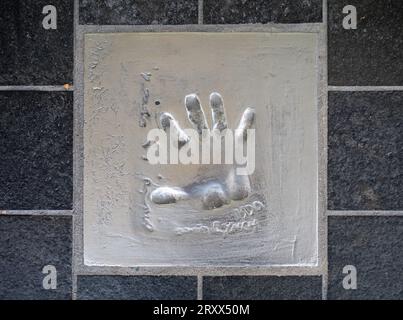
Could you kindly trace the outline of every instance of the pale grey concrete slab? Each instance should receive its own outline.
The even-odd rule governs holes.
[[[86,54],[85,59],[84,150],[85,154],[84,173],[84,213],[87,224],[84,228],[85,260],[88,265],[130,266],[141,265],[177,265],[188,264],[209,266],[217,264],[225,266],[251,264],[261,266],[274,265],[317,266],[317,259],[317,152],[318,127],[317,118],[317,35],[310,33],[220,33],[141,33],[87,34],[85,38]],[[157,182],[163,185],[171,181],[179,186],[192,182],[198,174],[193,167],[182,167],[180,176],[174,166],[151,166],[140,156],[145,152],[142,145],[149,129],[139,126],[139,107],[146,91],[149,111],[152,115],[149,125],[155,127],[154,119],[162,110],[171,112],[182,126],[187,124],[182,100],[187,93],[198,92],[205,105],[209,94],[216,89],[221,92],[227,105],[228,121],[233,129],[246,105],[255,106],[257,114],[257,144],[265,147],[259,148],[259,160],[253,182],[256,193],[238,205],[242,208],[258,202],[263,204],[263,211],[255,216],[262,229],[260,234],[247,233],[238,236],[236,232],[222,238],[219,232],[209,232],[208,236],[193,232],[177,237],[178,230],[202,224],[207,228],[214,223],[239,222],[230,216],[235,204],[208,212],[194,207],[194,214],[184,214],[192,209],[193,203],[176,206],[150,206],[154,232],[145,231],[141,206],[148,198],[136,191],[143,189],[142,177],[147,177],[156,182],[158,172],[167,179]],[[213,239],[221,243],[222,251],[215,253]],[[300,162],[297,166],[292,158],[299,153]],[[223,52],[233,52],[231,60]],[[239,40],[244,43],[245,49],[239,48]],[[285,108],[291,116],[283,117]],[[302,221],[296,229],[295,219]],[[132,62],[135,55],[143,58]],[[117,203],[106,199],[120,199]],[[267,144],[267,131],[271,140]],[[119,246],[120,256],[115,255]],[[220,64],[220,73],[215,72]],[[290,60],[297,62],[291,66]],[[159,240],[164,234],[164,242]]]

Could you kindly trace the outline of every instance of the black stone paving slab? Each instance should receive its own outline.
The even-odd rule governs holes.
[[[197,24],[198,20],[198,0],[121,0],[109,1],[87,0],[80,0],[80,15],[79,20],[80,24],[103,25],[150,25],[155,24],[170,25]]]
[[[59,0],[48,1],[44,0],[27,1],[7,0],[0,0],[0,85],[58,85],[71,84],[73,80],[73,1]],[[56,29],[44,29],[42,22],[47,15],[42,13],[43,9],[47,5],[53,5],[56,9]]]
[[[10,91],[1,91],[0,96],[0,196],[0,210],[32,210],[36,209],[67,210],[72,208],[72,196],[73,188],[72,177],[73,171],[72,167],[73,157],[72,149],[73,143],[73,92]]]
[[[112,300],[116,299],[129,300],[193,300],[197,298],[197,277],[187,276],[119,276],[110,275],[106,276],[79,276],[77,282],[78,287],[77,298],[83,300],[88,300],[105,299]]]
[[[43,216],[10,216],[0,215],[0,299],[12,300],[17,299],[29,300],[36,299],[41,300],[54,299],[58,300],[71,299],[72,293],[72,271],[71,267],[72,245],[72,230],[71,217],[65,216],[61,217]],[[43,282],[49,271],[42,269],[46,266],[51,266],[55,268],[56,274],[56,289],[44,289]],[[48,284],[47,278],[44,283]]]
[[[403,210],[403,115],[403,91],[374,92],[330,92],[328,105],[328,208],[334,210]]]
[[[328,292],[328,299],[339,299],[343,300],[364,299],[403,299],[403,216],[385,217],[332,216],[328,218],[328,261],[329,265]],[[351,271],[343,272],[343,267],[348,266],[354,266],[356,270],[357,288],[346,290],[343,286],[343,280],[346,276],[350,276]]]
[[[318,300],[322,299],[322,278],[319,276],[230,276],[218,277],[203,277],[203,299],[208,300]]]
[[[328,79],[330,85],[341,86],[403,86],[403,0],[384,0],[380,1],[368,0],[328,0]],[[345,16],[342,9],[347,5],[352,5],[356,7],[357,13],[357,30],[344,30],[342,23]]]

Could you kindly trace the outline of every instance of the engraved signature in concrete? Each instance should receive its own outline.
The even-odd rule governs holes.
[[[243,232],[250,232],[255,231],[259,224],[259,220],[255,217],[256,213],[262,211],[265,207],[263,203],[259,201],[254,201],[253,203],[244,205],[238,208],[233,209],[230,213],[233,214],[235,213],[235,221],[214,221],[208,225],[201,224],[197,224],[193,226],[183,227],[177,227],[175,231],[177,235],[192,234],[192,233],[205,234],[220,234],[224,236],[231,234]]]
[[[146,86],[144,82],[141,85],[141,95],[142,97],[141,102],[139,108],[139,116],[140,114],[139,121],[139,126],[142,127],[146,127],[147,125],[147,121],[151,116],[151,114],[148,108],[149,99],[150,95],[149,89]],[[146,81],[150,81],[151,75],[151,73],[141,73],[142,79]]]
[[[160,186],[154,182],[149,178],[141,176],[138,178],[141,178],[143,182],[143,188],[137,191],[144,196],[143,201],[143,202],[140,206],[143,210],[144,211],[143,220],[143,224],[146,229],[151,232],[154,231],[154,226],[151,220],[150,214],[151,210],[150,204],[148,202],[149,197],[150,187],[155,186]]]
[[[242,220],[254,215],[258,212],[262,211],[265,207],[265,205],[260,201],[256,200],[249,204],[247,204],[231,210],[231,214],[233,215],[236,220]]]

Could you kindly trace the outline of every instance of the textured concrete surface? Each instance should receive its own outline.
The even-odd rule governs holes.
[[[115,33],[89,34],[85,35],[84,89],[84,260],[86,265],[117,266],[242,266],[246,265],[263,266],[276,265],[317,266],[317,157],[317,75],[316,71],[317,35],[306,33],[219,32],[213,33],[154,33]],[[160,185],[182,187],[211,180],[226,181],[230,165],[213,165],[153,164],[140,157],[148,153],[143,146],[151,129],[156,128],[161,112],[170,112],[184,129],[193,127],[189,121],[183,100],[187,94],[198,92],[208,120],[211,120],[208,99],[210,93],[217,90],[224,98],[229,129],[236,127],[246,107],[251,105],[256,111],[256,167],[250,178],[252,191],[249,197],[212,210],[202,210],[200,198],[166,205],[157,205],[151,202],[149,195],[154,185],[144,190],[144,176]],[[143,127],[139,125],[144,106],[150,115]],[[233,212],[245,212],[249,214],[236,217]],[[150,72],[150,77],[146,81],[142,74]]]
[[[280,277],[272,276],[229,276],[225,277],[203,277],[203,299],[208,300],[299,300],[319,300],[322,296],[322,280],[320,276],[284,276]]]
[[[107,299],[112,300],[114,299],[129,300],[193,300],[197,298],[197,277],[153,276],[79,276],[77,282],[78,289],[77,298],[82,300]]]
[[[403,157],[403,91],[393,92],[329,92],[328,121],[328,208],[334,210],[403,210],[403,173],[402,169]]]
[[[29,216],[0,216],[0,299],[71,299],[71,280],[72,232],[71,217]],[[44,290],[42,283],[46,274],[41,273],[45,265],[52,265],[56,268],[57,276],[57,289]]]
[[[5,91],[0,93],[0,152],[1,156],[0,177],[0,210],[65,209],[72,209],[72,174],[73,92]]]
[[[80,15],[79,20],[80,24],[117,25],[145,25],[158,24],[169,25],[192,24],[196,24],[198,20],[198,0],[121,0],[109,1],[87,0],[80,0]]]
[[[385,0],[381,1],[365,0],[328,0],[328,76],[330,85],[403,85],[403,29],[403,0]],[[346,5],[354,5],[357,10],[357,30],[345,30],[342,25],[343,18],[347,15],[341,12]]]
[[[61,85],[73,82],[73,1],[57,0],[48,1],[44,0],[28,1],[2,0],[0,4],[0,85]],[[42,13],[43,7],[49,4],[55,5],[57,12],[57,30],[45,30],[42,25],[42,21],[46,15]]]
[[[328,299],[403,299],[403,217],[329,217],[328,228],[329,233],[328,240],[329,278]],[[342,285],[343,278],[347,275],[342,272],[345,265],[354,265],[357,270],[357,290],[345,290]]]
[[[252,0],[248,1],[240,0],[203,0],[204,5],[203,22],[206,24],[229,24],[262,23],[274,22],[277,23],[287,23],[322,22],[322,0],[316,0],[297,1],[293,0]]]

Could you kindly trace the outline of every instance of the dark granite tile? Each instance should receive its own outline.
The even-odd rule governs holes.
[[[328,299],[403,299],[403,217],[394,216],[386,217],[341,217],[330,216],[328,220],[328,254],[329,268],[328,291]],[[343,288],[342,281],[347,274],[343,274],[343,268],[347,265],[353,265],[357,271],[357,290],[347,290]]]
[[[322,280],[320,276],[284,276],[280,277],[274,276],[222,276],[218,277],[204,277],[203,282],[203,299],[208,300],[316,300],[322,298]]]
[[[79,20],[80,24],[105,25],[148,25],[155,24],[170,25],[197,24],[198,20],[198,0],[126,0],[107,1],[91,0],[80,0],[80,9]]]
[[[270,22],[283,23],[322,22],[322,0],[234,0],[204,0],[204,24],[233,24],[266,23]]]
[[[276,23],[318,23],[322,22],[322,0],[272,0],[273,6],[272,17],[272,21]]]
[[[78,299],[86,300],[103,299],[112,300],[116,299],[139,300],[193,300],[197,298],[197,278],[189,276],[112,276],[79,276],[77,282],[78,289],[77,294]]]
[[[402,195],[403,183],[403,92],[397,91],[393,92],[329,92],[328,124],[328,208],[334,210],[403,210],[403,199]]]
[[[403,85],[403,37],[403,0],[385,0],[381,1],[367,0],[328,0],[328,76],[330,85]],[[357,9],[357,30],[345,30],[341,24],[345,15],[342,11],[345,5],[354,5]]]
[[[7,91],[9,92],[0,92],[0,152],[1,156],[0,171],[0,210],[24,209],[72,209],[72,166],[73,96],[72,92]]]
[[[29,1],[3,0],[0,3],[0,85],[62,85],[66,83],[72,83],[73,78],[73,1],[57,0],[47,1],[43,0]],[[55,5],[57,12],[57,29],[44,30],[42,22],[46,15],[42,13],[43,7],[49,4]]]
[[[235,24],[258,23],[267,23],[271,21],[272,9],[272,1],[256,0],[249,1],[239,0],[204,0],[203,5],[203,19],[205,24]]]
[[[31,216],[0,216],[0,299],[71,299],[71,276],[72,234],[71,217]],[[51,265],[56,268],[56,289],[43,289],[43,281],[47,274],[42,274],[43,266]]]

